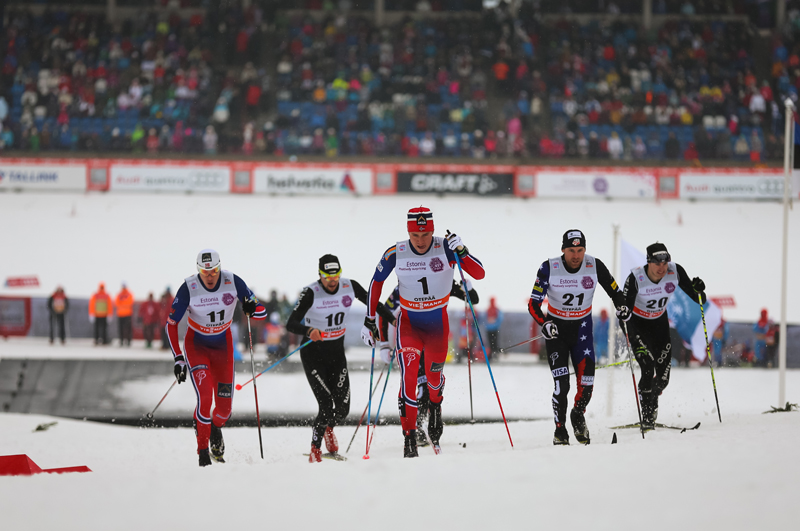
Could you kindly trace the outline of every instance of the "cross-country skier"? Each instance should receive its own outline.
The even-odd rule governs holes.
[[[628,318],[630,311],[624,304],[624,300],[615,280],[604,264],[598,259],[586,254],[586,236],[579,230],[571,229],[562,236],[562,256],[545,260],[539,268],[528,306],[529,312],[535,321],[541,326],[551,371],[555,383],[552,401],[556,426],[553,445],[569,445],[569,436],[566,426],[566,413],[570,383],[568,361],[570,357],[575,370],[577,390],[570,418],[576,439],[583,444],[590,444],[590,435],[584,415],[592,394],[595,370],[595,357],[593,337],[592,304],[594,293],[598,283],[604,289],[616,307],[619,318]],[[548,312],[546,317],[540,307],[548,295]]]
[[[174,358],[174,374],[179,384],[185,381],[188,372],[197,396],[197,404],[194,414],[194,419],[200,467],[210,465],[212,456],[217,462],[224,462],[224,442],[221,429],[230,417],[234,384],[233,338],[230,329],[238,299],[242,303],[243,311],[250,317],[261,320],[266,318],[266,311],[242,279],[227,270],[221,270],[219,254],[211,249],[203,249],[197,256],[196,263],[198,274],[187,277],[177,292],[165,327]],[[188,314],[188,328],[184,340],[185,352],[181,352],[177,326],[184,314]]]
[[[466,273],[478,280],[486,276],[482,264],[471,255],[459,236],[450,233],[446,238],[433,237],[434,225],[433,214],[427,207],[409,209],[407,216],[407,229],[410,237],[387,249],[376,268],[369,290],[369,308],[361,336],[368,346],[374,346],[381,337],[375,319],[383,284],[394,269],[399,283],[399,301],[401,309],[397,319],[396,334],[397,354],[401,372],[401,388],[399,394],[399,406],[403,433],[405,437],[404,457],[417,457],[416,423],[418,414],[417,389],[417,378],[422,352],[426,351],[424,365],[430,397],[428,434],[436,451],[440,452],[439,442],[443,431],[441,407],[444,382],[443,369],[448,349],[449,327],[447,308],[458,256]]]
[[[295,307],[288,319],[287,331],[304,336],[303,343],[309,339],[314,341],[301,350],[301,358],[306,376],[319,406],[318,414],[313,423],[309,463],[322,461],[321,445],[323,440],[329,453],[338,454],[338,441],[333,431],[334,427],[348,415],[350,407],[350,385],[344,346],[344,338],[346,330],[346,320],[355,299],[367,305],[367,291],[355,280],[341,277],[342,270],[339,259],[330,253],[319,258],[319,279],[304,288]],[[391,312],[380,304],[378,310],[384,318],[392,319]]]
[[[626,323],[627,334],[636,359],[641,369],[641,376],[638,384],[641,404],[643,429],[648,430],[653,429],[657,417],[658,405],[658,398],[669,383],[672,354],[667,307],[668,302],[678,287],[682,290],[697,304],[699,293],[704,304],[706,300],[704,281],[697,277],[691,279],[681,265],[671,261],[671,257],[665,245],[661,243],[655,243],[647,247],[647,263],[632,270],[625,282],[624,295],[626,305],[632,309],[632,315]]]
[[[416,425],[416,433],[418,446],[428,446],[428,440],[423,431],[423,426],[428,417],[428,412],[430,403],[424,361],[424,351],[421,356],[421,361],[419,365],[417,381],[417,393],[418,413]],[[387,364],[391,362],[393,352],[397,346],[394,339],[396,330],[390,330],[390,325],[395,325],[395,321],[384,320],[379,314],[378,319],[378,325],[380,332],[380,340],[377,345],[380,351],[381,359]],[[466,300],[466,290],[473,305],[479,304],[479,297],[470,280],[465,278],[467,289],[464,290],[462,282],[453,281],[450,295],[462,300]],[[399,284],[384,303],[396,319],[401,310],[400,305]]]

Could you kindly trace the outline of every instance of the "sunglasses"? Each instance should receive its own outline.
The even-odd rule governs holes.
[[[199,272],[201,276],[208,276],[218,274],[220,271],[220,267],[218,266],[212,269],[199,269]]]
[[[662,263],[666,263],[671,261],[671,257],[669,253],[662,251],[649,258],[648,262],[653,263],[661,264]]]
[[[341,270],[340,270],[335,273],[325,273],[324,271],[320,270],[319,271],[320,276],[326,279],[339,278],[341,274]]]

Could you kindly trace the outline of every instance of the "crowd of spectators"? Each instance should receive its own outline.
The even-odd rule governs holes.
[[[498,7],[449,18],[409,18],[378,28],[372,18],[348,11],[370,7],[356,3],[307,0],[304,5],[310,11],[275,17],[267,23],[258,4],[183,18],[160,10],[114,26],[106,24],[103,15],[13,12],[7,16],[6,53],[0,74],[0,148],[27,151],[64,150],[294,155],[504,158],[511,157],[716,160],[735,159],[757,163],[782,158],[783,98],[796,96],[800,67],[794,35],[800,24],[800,13],[791,1],[788,28],[774,37],[771,71],[756,60],[752,33],[745,22],[704,19],[670,19],[650,31],[632,19],[588,21],[542,19],[542,11],[561,12],[547,2],[523,2],[515,16],[503,1]],[[731,1],[676,2],[653,0],[654,13],[708,13],[731,12]],[[634,1],[570,3],[571,10],[592,13],[601,3],[604,10],[635,11]],[[469,1],[405,2],[416,10],[475,9]]]

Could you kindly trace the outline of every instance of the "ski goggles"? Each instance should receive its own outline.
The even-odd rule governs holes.
[[[339,278],[341,275],[341,268],[340,270],[334,273],[327,273],[319,269],[319,273],[322,278],[327,279]]]
[[[205,269],[198,267],[199,274],[202,276],[209,276],[217,274],[220,272],[220,266],[210,269]]]
[[[666,251],[659,251],[648,257],[648,263],[666,263],[671,261],[671,255]]]

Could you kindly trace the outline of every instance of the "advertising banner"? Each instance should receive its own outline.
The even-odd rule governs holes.
[[[15,336],[26,336],[31,326],[31,298],[0,297],[0,337]]]
[[[87,185],[87,166],[85,162],[79,161],[44,160],[40,161],[34,160],[26,160],[0,159],[0,189],[53,190],[61,190],[84,191]]]
[[[761,199],[782,200],[784,192],[784,174],[774,173],[754,174],[685,172],[680,174],[680,199],[727,199],[752,200]],[[794,185],[797,186],[796,179]]]
[[[373,191],[373,172],[372,168],[342,166],[338,167],[326,167],[256,166],[253,171],[253,193],[296,195],[371,195]]]
[[[228,165],[189,165],[112,163],[110,169],[109,190],[114,191],[157,191],[178,192],[182,191],[228,193],[231,188],[231,171]]]
[[[655,172],[644,171],[638,172],[610,172],[599,169],[585,170],[553,171],[544,170],[536,172],[536,196],[543,198],[598,198],[639,199],[652,199],[656,198],[657,180]]]
[[[513,171],[505,172],[479,171],[455,171],[451,172],[421,171],[407,171],[399,170],[396,174],[396,189],[398,193],[451,194],[465,194],[485,196],[513,195],[514,177]]]

